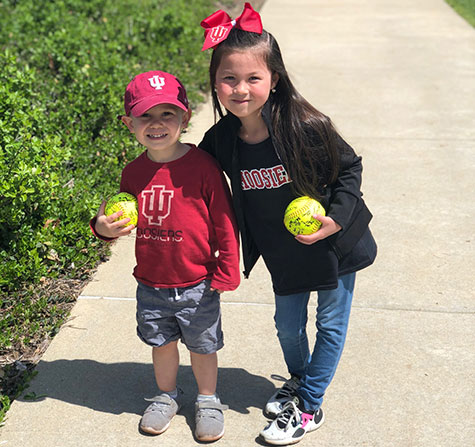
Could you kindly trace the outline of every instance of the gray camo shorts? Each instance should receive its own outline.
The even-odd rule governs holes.
[[[210,291],[210,280],[205,280],[195,285],[182,288],[153,288],[138,281],[136,297],[137,301],[137,333],[140,339],[147,344],[154,347],[159,347],[180,339],[191,352],[202,354],[212,354],[224,346],[221,325],[220,294],[215,291]]]

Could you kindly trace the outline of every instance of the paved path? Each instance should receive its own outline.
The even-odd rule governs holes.
[[[318,432],[309,435],[298,445],[326,447],[384,446],[453,447],[473,445],[475,437],[474,323],[475,219],[475,109],[475,31],[441,0],[333,0],[267,0],[262,10],[264,26],[277,37],[290,72],[303,95],[334,120],[343,135],[364,158],[364,195],[375,216],[372,227],[380,248],[377,264],[359,274],[347,345],[338,370],[324,402],[328,420]],[[188,357],[183,350],[179,382],[186,392],[188,405],[166,433],[157,438],[140,435],[137,428],[145,403],[141,398],[155,394],[150,350],[136,338],[134,316],[133,237],[116,243],[111,260],[101,266],[73,309],[72,317],[55,338],[37,368],[39,373],[28,391],[36,393],[37,401],[15,400],[0,434],[0,446],[115,447],[149,446],[185,447],[197,445],[192,436],[194,385]],[[216,445],[231,447],[261,445],[256,436],[265,423],[260,409],[278,384],[270,374],[286,374],[272,322],[273,309],[268,276],[261,264],[236,292],[223,295],[223,312],[226,346],[220,353],[219,392],[231,409],[226,414],[227,435]],[[209,104],[196,115],[187,141],[197,142],[212,120]]]

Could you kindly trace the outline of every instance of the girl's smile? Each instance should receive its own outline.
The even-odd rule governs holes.
[[[276,84],[278,80],[277,74],[273,76],[261,54],[260,51],[248,52],[234,51],[223,56],[216,73],[216,81],[215,86],[219,100],[227,110],[240,118],[244,125],[254,119],[260,117],[260,110],[267,100],[271,90]]]

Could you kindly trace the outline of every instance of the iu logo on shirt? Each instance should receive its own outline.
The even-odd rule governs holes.
[[[169,216],[171,209],[172,199],[174,195],[174,190],[166,190],[164,185],[155,185],[149,190],[145,190],[141,192],[142,200],[142,214],[148,219],[148,225],[162,226],[164,220]]]

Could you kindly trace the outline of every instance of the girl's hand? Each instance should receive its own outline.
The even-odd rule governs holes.
[[[122,226],[130,222],[130,218],[125,218],[117,221],[113,221],[122,215],[122,211],[117,212],[106,217],[104,210],[107,202],[103,201],[99,209],[96,217],[95,230],[98,234],[107,238],[116,238],[130,234],[135,227],[134,225]]]
[[[312,234],[306,235],[299,235],[294,238],[303,244],[310,245],[318,241],[326,238],[331,235],[336,233],[341,230],[341,226],[338,224],[330,217],[319,215],[314,215],[313,218],[321,222],[322,224],[319,230]]]
[[[219,294],[221,295],[223,292],[224,291],[220,290],[210,287],[210,291],[214,292],[215,291]]]

